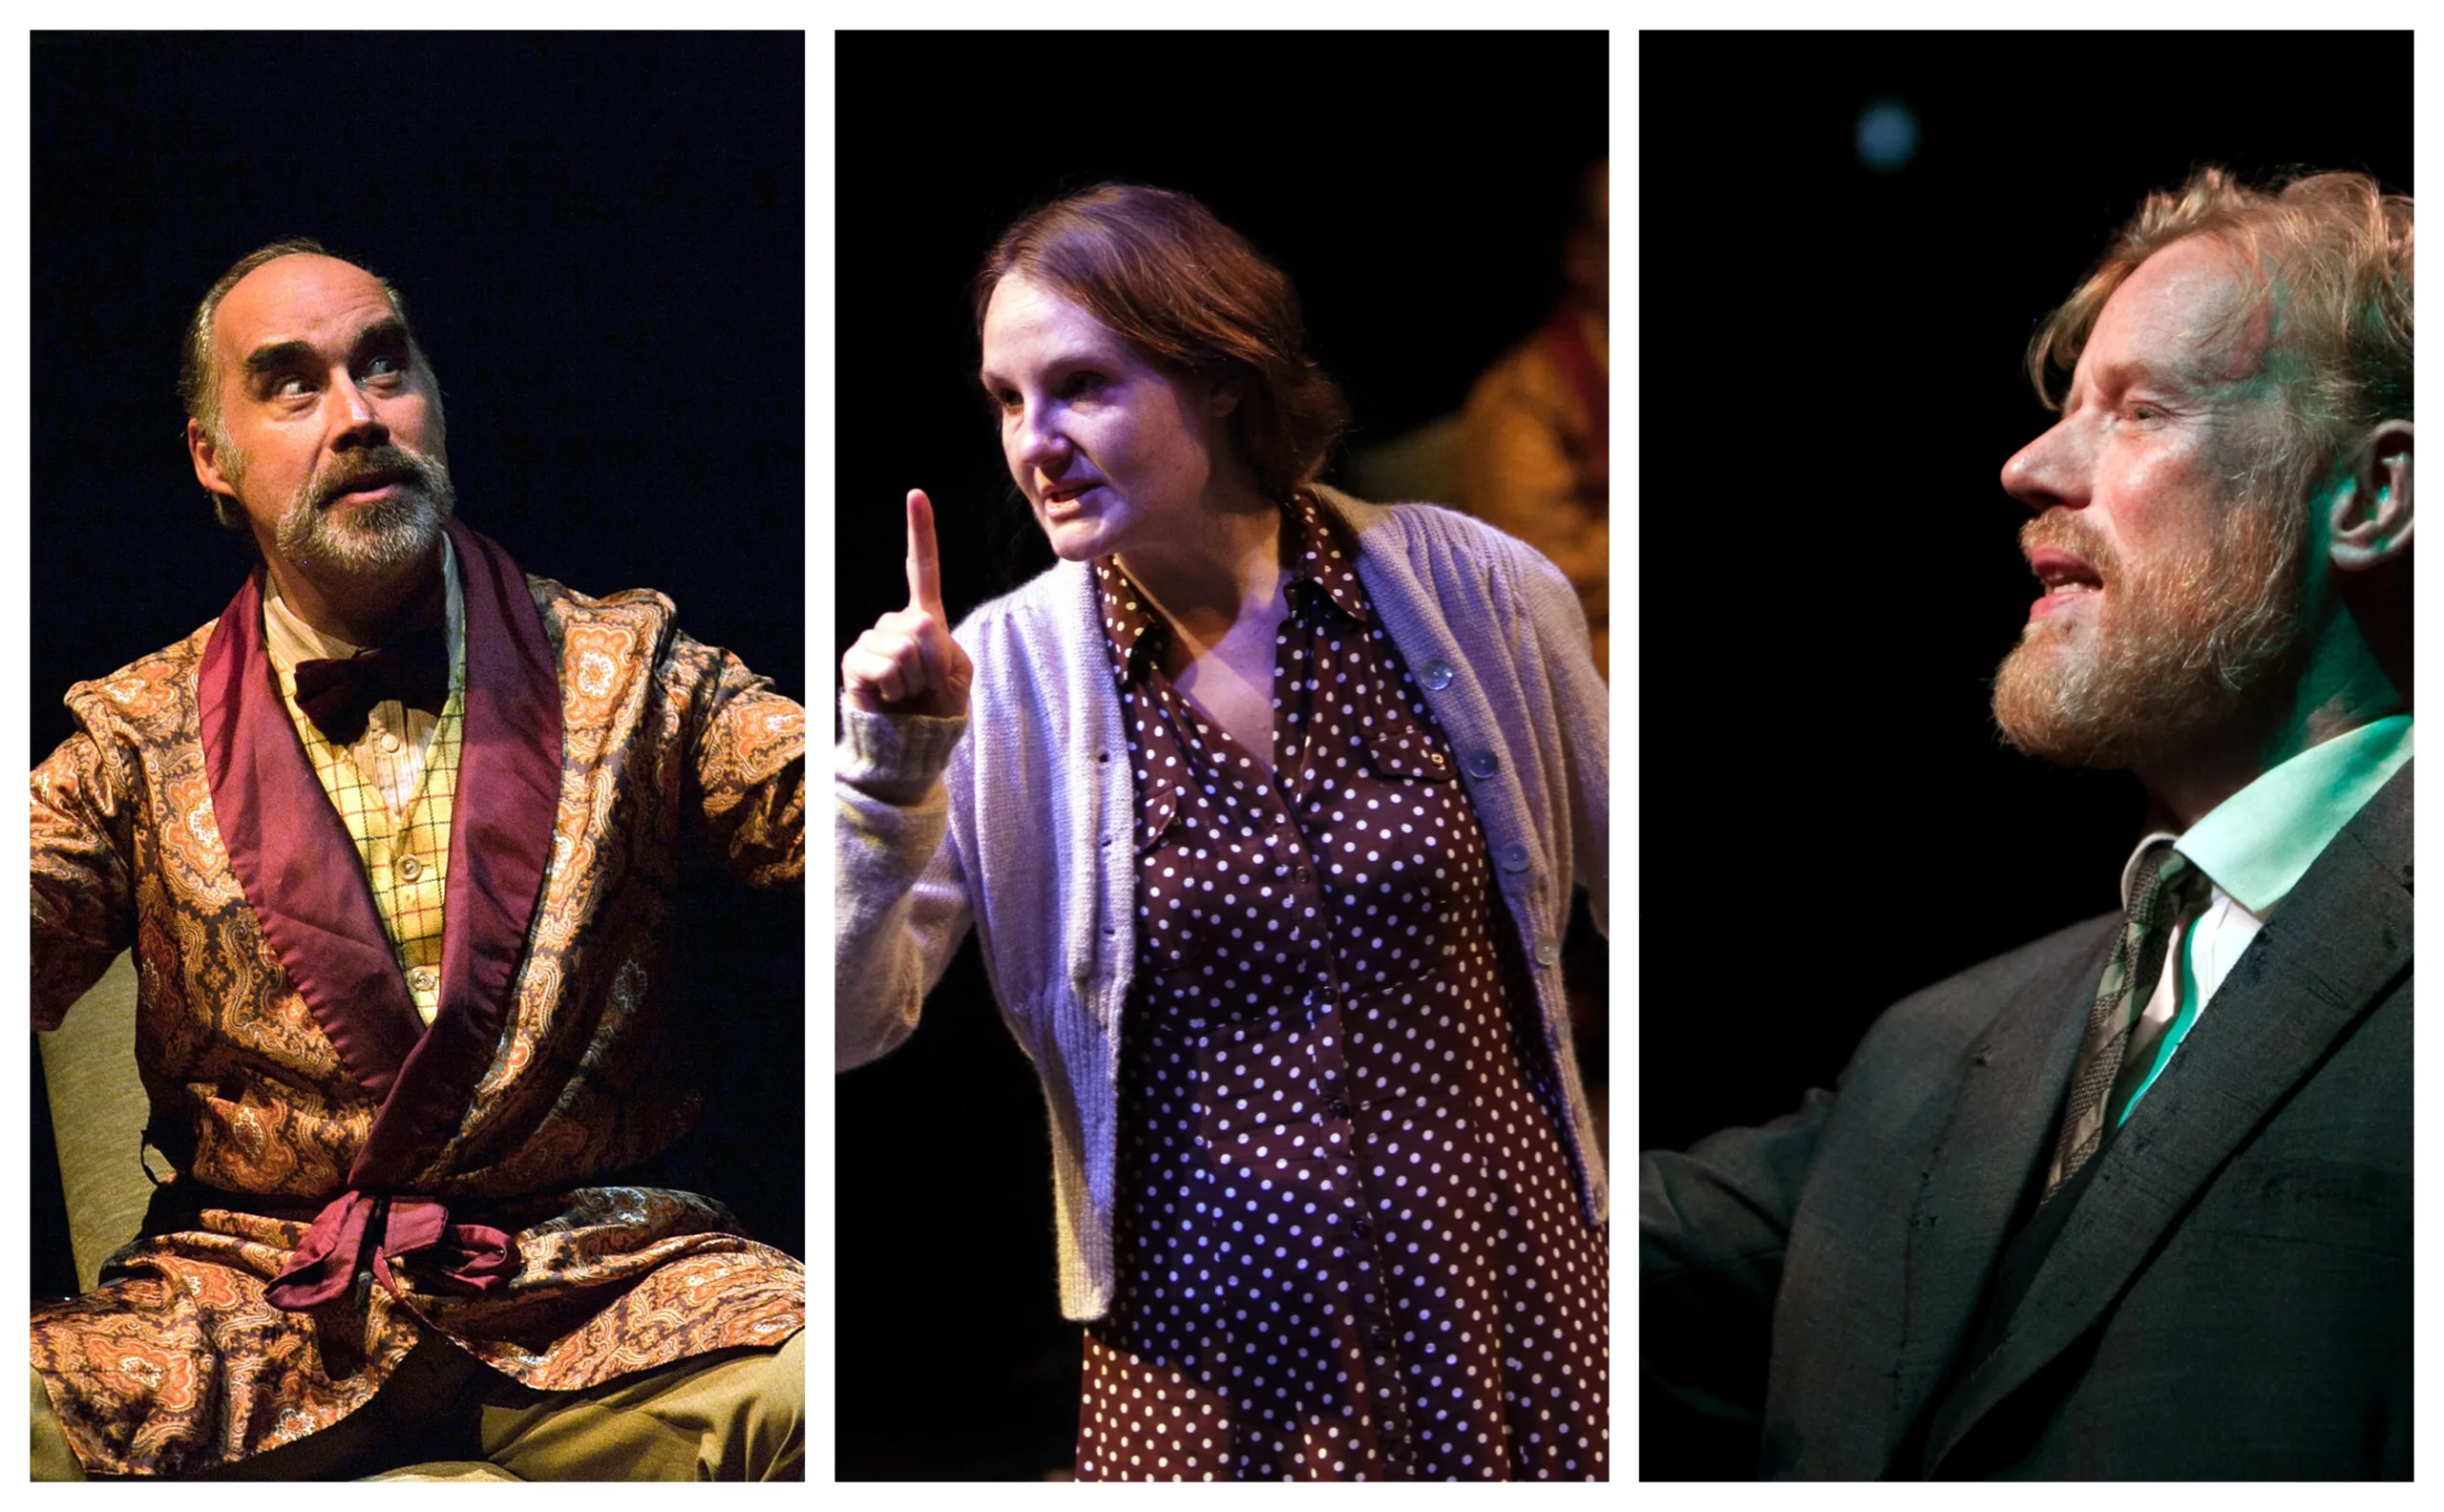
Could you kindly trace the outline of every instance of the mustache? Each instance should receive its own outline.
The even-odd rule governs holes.
[[[2119,564],[2114,546],[2069,511],[2054,509],[2026,523],[2019,532],[2019,544],[2024,557],[2044,547],[2075,555],[2109,578],[2118,574]]]
[[[446,470],[435,459],[391,443],[350,454],[310,484],[310,497],[319,508],[347,492],[391,482],[408,482],[420,488],[430,496],[439,497],[449,487]]]

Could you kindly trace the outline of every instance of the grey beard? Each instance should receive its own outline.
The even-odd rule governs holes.
[[[309,484],[282,516],[274,535],[282,555],[304,570],[357,578],[383,577],[432,553],[440,533],[442,521],[454,513],[454,492],[445,468],[426,457],[401,452],[417,476],[393,501],[335,514],[315,504],[319,484]]]

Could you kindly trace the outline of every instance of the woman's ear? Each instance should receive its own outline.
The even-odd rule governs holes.
[[[2413,426],[2410,420],[2390,420],[2378,425],[2363,446],[2358,459],[2343,485],[2330,495],[2328,556],[2333,567],[2345,573],[2364,572],[2406,556],[2412,542],[2414,521],[2412,492]]]

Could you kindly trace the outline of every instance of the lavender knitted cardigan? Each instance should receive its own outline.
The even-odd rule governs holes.
[[[1064,562],[973,613],[954,633],[976,665],[969,719],[895,718],[848,708],[836,752],[835,1053],[839,1070],[878,1058],[913,1032],[923,998],[972,925],[1004,1018],[1039,1071],[1050,1117],[1063,1312],[1075,1321],[1102,1317],[1112,1300],[1120,1023],[1134,963],[1134,797],[1121,707],[1108,668],[1092,576],[1086,564]],[[1570,1040],[1558,959],[1574,881],[1588,887],[1599,928],[1608,914],[1606,689],[1592,666],[1583,617],[1568,581],[1531,548],[1463,514],[1428,505],[1372,506],[1328,489],[1317,491],[1359,533],[1358,572],[1378,616],[1460,757],[1464,786],[1534,981],[1537,1005],[1567,1102],[1570,1145],[1591,1221],[1607,1219],[1607,1184]]]

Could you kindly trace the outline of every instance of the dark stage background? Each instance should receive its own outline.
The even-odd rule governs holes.
[[[2004,459],[2051,423],[2021,374],[2033,324],[2072,289],[2146,189],[2177,185],[2194,163],[2359,169],[2410,192],[2412,84],[2408,35],[1647,35],[1639,51],[1639,398],[1643,892],[1638,1142],[1677,1148],[1719,1127],[1779,1117],[1811,1085],[1829,1085],[1871,1018],[1904,995],[2074,920],[2118,908],[2117,878],[2145,809],[2129,777],[2051,769],[2003,746],[1987,713],[1989,681],[2036,594],[2014,540],[2026,514],[1997,481]],[[1647,1415],[1639,1464],[1648,1477],[1741,1472],[1743,1452]],[[1865,167],[1854,128],[1881,96],[1915,116],[1917,153],[1895,172]]]
[[[244,251],[282,235],[310,235],[397,284],[444,386],[460,516],[533,570],[593,595],[649,585],[674,598],[689,635],[732,649],[791,697],[804,697],[804,40],[801,33],[558,36],[242,33],[33,37],[32,54],[31,765],[72,730],[60,694],[186,634],[221,611],[247,569],[238,538],[215,526],[183,451],[175,366],[182,324],[208,284]],[[679,989],[705,1027],[695,1043],[709,1113],[696,1143],[708,1185],[771,1243],[805,1253],[803,898],[754,895],[721,873],[689,874],[680,946]],[[34,1089],[36,1294],[74,1290],[43,1249],[57,1214],[56,1178],[37,1061]]]
[[[1052,560],[1010,484],[980,388],[968,282],[997,233],[1032,204],[1108,178],[1190,191],[1284,267],[1299,288],[1317,357],[1348,388],[1362,449],[1458,410],[1477,373],[1543,321],[1561,291],[1561,245],[1579,172],[1607,151],[1607,41],[1600,33],[1475,35],[841,35],[837,41],[838,647],[905,598],[902,497],[925,487],[938,511],[946,605],[956,617]],[[995,1010],[971,941],[937,990],[911,1043],[837,1082],[837,1462],[841,1479],[1025,1479],[1069,1465],[1077,1415],[1079,1330],[1058,1316],[1045,1111],[1032,1072]]]

